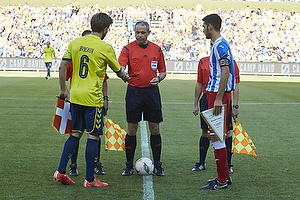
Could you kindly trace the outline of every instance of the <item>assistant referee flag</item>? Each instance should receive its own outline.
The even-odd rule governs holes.
[[[55,130],[62,135],[67,134],[71,134],[72,132],[72,120],[70,110],[70,103],[59,98],[57,98],[57,102],[56,103],[54,116],[52,125]]]
[[[125,143],[126,131],[120,126],[109,118],[105,117],[104,126],[105,140],[106,150],[110,150],[125,151]]]
[[[233,142],[232,140],[233,145],[233,149],[232,151],[233,153],[246,154],[253,155],[257,160],[257,156],[255,152],[254,153],[255,147],[252,141],[246,132],[238,121],[237,122],[236,120],[235,125],[233,132]]]

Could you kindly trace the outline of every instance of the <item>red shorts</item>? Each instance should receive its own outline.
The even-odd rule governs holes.
[[[226,104],[226,118],[225,120],[229,119],[230,115],[229,116],[230,112],[230,108],[231,104],[230,105],[231,99],[231,92],[225,92],[222,99],[222,103],[225,104]],[[213,108],[217,93],[215,92],[207,92],[207,99],[208,105],[208,109]],[[228,123],[225,123],[226,125],[225,129],[227,133],[229,131],[228,127]]]

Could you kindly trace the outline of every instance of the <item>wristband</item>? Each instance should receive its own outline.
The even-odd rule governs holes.
[[[109,97],[107,96],[103,96],[103,99],[109,101]]]
[[[161,81],[161,77],[159,76],[157,76],[159,80],[159,83]]]

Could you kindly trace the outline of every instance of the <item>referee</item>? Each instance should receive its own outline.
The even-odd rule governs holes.
[[[154,163],[154,174],[158,176],[165,176],[165,175],[161,166],[162,164],[160,160],[161,156],[161,138],[159,124],[163,121],[162,112],[161,99],[158,84],[161,81],[166,77],[166,67],[163,53],[160,47],[147,39],[150,33],[149,23],[143,21],[139,21],[134,25],[135,36],[136,40],[125,46],[122,50],[118,60],[121,66],[128,68],[128,73],[130,77],[128,84],[126,96],[126,113],[128,125],[126,138],[125,139],[126,159],[127,159],[125,171],[121,174],[124,176],[129,176],[133,174],[133,164],[136,145],[136,136],[138,125],[142,118],[143,113],[144,120],[148,121],[149,130],[151,131],[150,142]]]

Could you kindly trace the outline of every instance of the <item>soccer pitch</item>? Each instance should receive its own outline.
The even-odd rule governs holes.
[[[207,169],[200,172],[190,171],[198,160],[198,145],[200,134],[199,116],[195,117],[192,112],[196,79],[196,74],[168,74],[165,80],[160,83],[160,88],[162,99],[164,120],[161,125],[162,143],[162,159],[165,177],[159,177],[153,176],[153,183],[154,199],[216,199],[221,197],[225,199],[299,199],[299,155],[300,81],[300,77],[242,76],[240,86],[240,113],[238,119],[256,146],[257,161],[253,156],[247,155],[234,154],[232,161],[234,172],[231,176],[234,183],[227,189],[216,191],[207,191],[201,190],[202,186],[206,185],[206,181],[217,176],[213,152],[210,146],[206,162]],[[0,71],[0,120],[1,124],[0,145],[0,169],[1,199],[123,199],[143,199],[143,177],[136,174],[129,177],[122,177],[121,173],[125,167],[125,152],[104,151],[104,139],[102,140],[101,161],[107,175],[103,176],[96,175],[98,179],[111,184],[106,188],[84,188],[83,183],[85,175],[85,153],[86,135],[81,138],[78,159],[79,176],[71,179],[77,183],[70,186],[66,186],[52,180],[53,174],[57,168],[64,143],[67,137],[59,135],[51,126],[54,112],[54,108],[59,88],[57,74],[53,72],[53,78],[49,80],[44,79],[45,72],[4,72]],[[110,98],[108,116],[126,130],[125,101],[126,84],[115,78],[115,74],[109,74],[110,78],[108,81],[109,89],[108,93]],[[137,148],[135,160],[141,157],[141,151],[140,132],[138,131]]]

